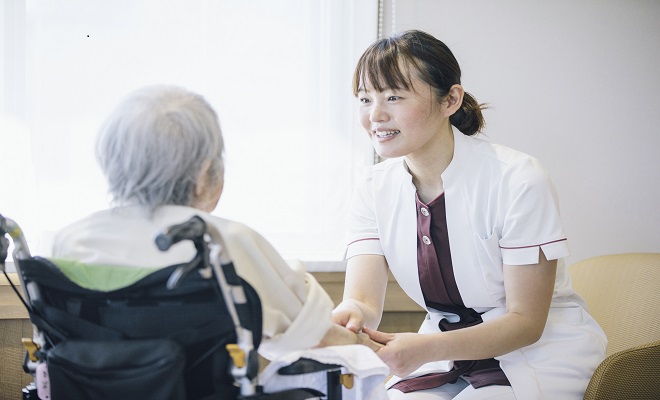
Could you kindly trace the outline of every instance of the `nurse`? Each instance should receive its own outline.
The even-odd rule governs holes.
[[[557,196],[550,177],[539,161],[527,154],[475,137],[484,128],[483,107],[461,85],[461,69],[449,48],[442,42],[422,31],[406,31],[373,43],[362,55],[354,72],[353,91],[359,102],[359,120],[383,161],[370,169],[358,186],[353,203],[344,298],[333,312],[333,320],[355,332],[364,332],[383,346],[377,352],[393,371],[389,392],[391,399],[581,399],[592,373],[605,356],[606,336],[587,311],[583,299],[574,292],[561,258],[570,255],[560,218]],[[418,333],[387,333],[375,331],[381,319],[389,270],[405,292],[429,312]]]

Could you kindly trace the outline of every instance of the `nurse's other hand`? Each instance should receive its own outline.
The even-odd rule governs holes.
[[[416,370],[422,365],[430,361],[429,356],[421,334],[413,333],[386,333],[364,328],[364,332],[375,342],[379,343],[383,346],[377,351],[377,355],[387,364],[393,374],[401,377],[405,377]]]
[[[364,325],[364,316],[360,308],[356,305],[349,301],[343,301],[332,311],[332,319],[334,323],[344,326],[348,329],[355,333],[361,332]]]

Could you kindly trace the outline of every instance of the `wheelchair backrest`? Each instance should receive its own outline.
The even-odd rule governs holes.
[[[169,290],[165,284],[177,265],[151,271],[130,285],[106,291],[80,286],[81,277],[71,273],[75,266],[66,265],[68,276],[51,260],[39,257],[33,257],[20,261],[20,271],[26,286],[37,285],[39,295],[30,297],[30,319],[45,335],[44,353],[58,354],[57,348],[77,343],[89,347],[94,344],[98,345],[99,353],[104,351],[116,359],[116,354],[138,342],[144,344],[151,340],[168,339],[181,347],[185,359],[184,380],[188,400],[223,393],[222,398],[233,398],[227,394],[236,392],[233,378],[229,372],[229,357],[225,345],[236,341],[235,328],[216,280],[206,278],[196,271],[185,276],[177,287]],[[261,307],[257,294],[247,283],[243,282],[250,310],[251,319],[249,328],[254,332],[254,348],[258,348],[261,335]],[[170,348],[159,342],[154,342],[153,351]],[[84,369],[90,368],[86,363]]]

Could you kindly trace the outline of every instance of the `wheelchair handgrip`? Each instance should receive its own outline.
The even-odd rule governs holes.
[[[0,236],[3,236],[7,233],[6,222],[5,218],[0,214]]]
[[[5,234],[7,233],[7,229],[5,225],[5,219],[0,213],[0,266],[4,271],[4,264],[6,260],[8,253],[9,242],[7,238],[5,238]]]
[[[163,232],[157,235],[155,239],[156,244],[160,251],[167,251],[173,244],[183,240],[191,240],[196,241],[202,239],[206,231],[206,223],[200,216],[193,216],[191,219],[183,223],[169,227]]]

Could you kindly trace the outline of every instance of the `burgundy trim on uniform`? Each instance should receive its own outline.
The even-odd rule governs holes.
[[[361,241],[370,240],[379,240],[379,238],[375,237],[377,238],[368,238],[358,239],[349,243],[348,242],[348,246],[352,245],[353,244]]]
[[[556,240],[540,244],[534,245],[525,246],[515,247],[506,247],[500,246],[501,249],[519,249],[536,247],[540,247],[545,245],[563,241],[566,241],[567,239],[568,238],[564,238],[562,239]]]

